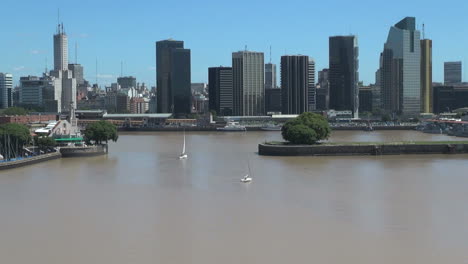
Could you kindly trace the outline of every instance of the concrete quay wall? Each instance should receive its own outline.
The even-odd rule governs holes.
[[[364,145],[315,145],[311,146],[307,145],[277,145],[259,144],[258,149],[259,155],[272,156],[335,156],[358,155],[390,155],[413,154],[459,154],[468,153],[468,144],[386,144]]]
[[[62,157],[60,152],[53,152],[55,153],[50,153],[32,157],[19,160],[15,161],[11,161],[0,163],[0,171],[10,169],[17,168],[38,163],[47,161],[61,158]]]
[[[103,146],[98,146],[78,147],[64,147],[60,148],[60,152],[64,158],[73,157],[87,157],[92,156],[105,155],[108,151],[108,146],[106,145],[101,145]]]

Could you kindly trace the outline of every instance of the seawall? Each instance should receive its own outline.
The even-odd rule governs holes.
[[[61,158],[62,156],[60,152],[55,152],[53,153],[45,154],[28,158],[22,159],[23,160],[12,161],[0,163],[0,170],[3,170],[17,168],[38,163],[47,161]]]
[[[279,145],[259,144],[258,149],[259,155],[274,156],[335,156],[358,155],[390,155],[413,154],[461,154],[468,153],[468,143],[444,144],[439,144],[435,143],[431,144],[426,144],[397,143],[393,144],[383,144],[343,145]]]
[[[108,146],[106,145],[101,145],[99,146],[75,147],[64,147],[60,148],[60,152],[62,156],[62,157],[66,158],[71,157],[86,157],[102,155],[106,154],[108,151]]]

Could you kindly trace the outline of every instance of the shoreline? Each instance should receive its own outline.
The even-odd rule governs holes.
[[[180,132],[184,131],[191,132],[189,131],[210,132],[238,132],[242,131],[223,131],[217,130],[217,127],[121,127],[117,129],[120,132]],[[391,131],[393,130],[397,131],[406,130],[415,130],[416,126],[378,126],[372,128],[375,130]],[[358,126],[354,127],[336,127],[331,129],[335,131],[366,131],[367,126]],[[246,127],[246,131],[257,131],[272,132],[272,130],[264,130],[261,126],[255,127]],[[280,132],[280,130],[277,131],[273,130],[273,132]]]
[[[55,153],[50,153],[23,159],[14,161],[9,161],[0,163],[0,171],[17,168],[31,165],[39,163],[56,159],[60,159],[62,156],[60,152],[53,152]]]
[[[262,156],[362,156],[397,155],[422,154],[468,154],[468,141],[440,142],[435,141],[433,142],[402,142],[372,143],[359,142],[351,143],[340,143],[317,145],[298,145],[276,144],[270,144],[266,143],[258,144],[258,154]]]

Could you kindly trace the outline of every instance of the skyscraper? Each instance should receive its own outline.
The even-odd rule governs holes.
[[[421,102],[421,113],[433,113],[433,104],[432,100],[433,96],[432,81],[432,40],[428,39],[422,39],[421,42]]]
[[[76,79],[77,86],[83,86],[85,83],[84,77],[84,73],[83,66],[79,64],[69,64],[68,67],[68,71],[69,69],[72,73],[72,77]]]
[[[358,44],[356,36],[334,36],[329,38],[329,103],[329,108],[336,110],[351,110],[355,118],[358,118],[359,98],[358,82],[359,80],[358,69],[359,65],[358,56]]]
[[[70,111],[70,107],[72,104],[75,109],[76,107],[76,99],[77,81],[73,76],[73,72],[68,69],[68,39],[66,34],[64,30],[63,24],[59,24],[57,28],[57,33],[53,36],[54,42],[54,70],[50,71],[50,75],[60,80],[59,82],[54,85],[54,89],[60,89],[61,99],[61,107],[57,107],[61,111]],[[59,92],[57,91],[52,94],[59,94]]]
[[[328,110],[329,108],[329,69],[322,69],[324,70],[318,72],[318,81],[319,89],[316,89],[316,109],[319,110]]]
[[[157,80],[157,109],[159,113],[172,113],[176,115],[185,115],[190,114],[191,110],[191,62],[190,49],[184,49],[184,42],[170,39],[156,42],[156,58]]]
[[[136,89],[137,87],[137,82],[135,77],[131,76],[126,76],[128,77],[119,77],[117,78],[117,82],[120,86],[121,89],[134,88]]]
[[[13,78],[12,74],[6,73],[0,73],[0,109],[3,109],[8,108],[13,106]]]
[[[421,55],[420,32],[415,28],[416,21],[414,17],[407,17],[402,20],[390,28],[387,41],[384,46],[384,50],[381,55],[381,97],[383,110],[388,113],[402,114],[408,116],[412,116],[419,115],[421,109],[420,105],[421,87]]]
[[[308,111],[312,111],[316,110],[317,106],[316,105],[316,92],[315,73],[315,63],[314,59],[310,58],[309,57],[308,68]]]
[[[281,56],[281,80],[282,102],[282,114],[301,114],[308,111],[309,101],[309,60],[309,56],[300,55],[290,56]]]
[[[444,83],[445,85],[458,84],[462,82],[462,64],[461,60],[456,62],[445,62],[444,65]]]
[[[265,91],[264,86],[264,55],[262,52],[240,51],[232,53],[233,79],[233,114],[240,116],[260,116],[265,114],[264,95]]]
[[[276,64],[272,64],[271,62],[266,64],[265,65],[265,89],[277,88],[276,73]]]
[[[233,84],[232,67],[211,67],[208,71],[208,78],[209,82],[208,86],[209,92],[209,110],[211,111],[215,110],[218,115],[229,116],[233,114]]]
[[[64,71],[68,70],[68,38],[64,30],[63,24],[59,24],[57,30],[57,34],[54,35],[54,70],[57,71]]]
[[[45,74],[43,77],[29,76],[20,78],[19,105],[26,107],[39,107],[43,108],[45,112],[54,112],[61,113],[61,107],[62,89],[56,89],[56,86],[61,87],[62,80]]]

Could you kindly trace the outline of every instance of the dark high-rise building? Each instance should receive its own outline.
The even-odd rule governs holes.
[[[136,90],[137,86],[137,83],[136,78],[132,76],[127,76],[129,77],[119,77],[117,78],[117,82],[121,89],[135,88]]]
[[[212,67],[208,69],[208,76],[209,84],[208,82],[209,96],[209,110],[211,111],[215,110],[218,115],[229,116],[233,114],[233,94],[232,71],[232,67]]]
[[[297,55],[295,56],[281,56],[281,80],[282,102],[282,114],[301,114],[308,111],[309,102],[308,104],[309,74],[309,56]]]
[[[156,42],[156,58],[157,80],[157,111],[160,113],[172,113],[176,115],[185,115],[191,113],[191,66],[190,49],[184,49],[184,41],[166,40]]]
[[[328,76],[329,70],[327,69],[322,69],[324,70],[318,72],[318,87],[316,90],[316,110],[328,110],[329,108],[329,80]]]
[[[444,85],[440,86],[433,86],[433,112],[437,114],[445,112],[450,112],[456,109],[461,108],[468,107],[468,86],[456,85],[458,86],[449,85],[451,86]]]
[[[267,63],[266,65],[265,63],[265,89],[277,88],[276,73],[276,65],[271,63]]]
[[[358,45],[356,36],[335,36],[329,38],[329,98],[329,108],[336,110],[351,110],[356,119],[358,116],[359,101],[358,80],[359,82],[358,68],[359,64],[358,59]]]
[[[265,89],[265,106],[267,114],[272,113],[281,113],[282,111],[281,103],[282,97],[282,92],[280,88],[272,88],[270,89]]]
[[[456,62],[445,62],[444,65],[444,83],[445,85],[458,84],[462,82],[462,64],[461,60]]]
[[[359,109],[360,113],[367,112],[372,112],[372,103],[373,99],[372,92],[372,87],[370,86],[361,86],[359,89]]]
[[[381,78],[381,88],[382,110],[388,113],[393,113],[402,114],[408,116],[414,116],[419,115],[421,108],[421,101],[420,97],[421,93],[421,55],[420,32],[415,28],[416,21],[414,17],[407,17],[402,20],[390,28],[387,40],[384,46],[384,50],[381,54],[381,66],[380,70]]]
[[[421,101],[421,113],[432,113],[433,109],[432,102],[433,91],[432,90],[432,40],[428,39],[422,39],[421,42],[421,93],[420,97]]]

